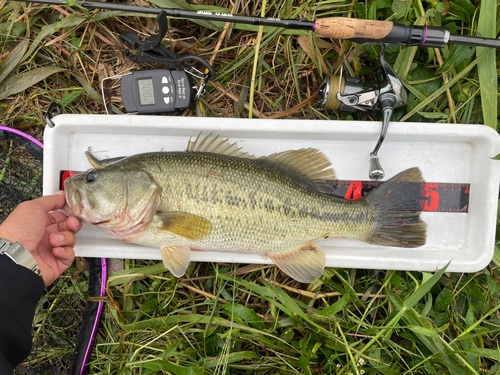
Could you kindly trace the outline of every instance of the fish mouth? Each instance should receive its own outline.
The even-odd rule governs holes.
[[[87,196],[84,191],[75,186],[68,178],[64,183],[64,188],[66,200],[66,203],[63,207],[64,210],[70,214],[79,218],[86,223],[94,225],[98,225],[110,223],[111,219],[102,218],[101,220],[97,219],[92,219],[90,209],[93,208],[93,203],[89,201]]]
[[[67,205],[66,201],[62,208],[58,210],[58,211],[63,213],[68,216],[73,216],[72,211],[68,204]]]
[[[64,188],[66,199],[66,204],[71,212],[73,215],[77,216],[81,214],[83,210],[84,202],[83,204],[82,196],[78,188],[74,187],[68,179],[64,183]]]
[[[95,225],[99,225],[108,223],[112,220],[109,219],[107,220],[105,220],[96,222],[92,222],[89,224]]]

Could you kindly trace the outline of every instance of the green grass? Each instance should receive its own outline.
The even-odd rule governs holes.
[[[439,374],[500,374],[499,247],[490,266],[480,272],[469,274],[342,269],[327,269],[322,279],[308,287],[292,281],[274,267],[200,263],[191,265],[188,278],[174,279],[159,263],[144,261],[125,261],[126,270],[110,275],[104,318],[90,367],[90,374]],[[261,35],[257,26],[229,25],[223,34],[224,23],[170,19],[170,34],[164,43],[177,53],[194,53],[213,60],[218,79],[210,83],[197,106],[188,116],[303,118],[325,121],[339,119],[381,120],[380,114],[354,116],[343,113],[326,113],[312,100],[323,78],[343,67],[346,74],[372,80],[377,58],[378,46],[322,39],[303,31],[264,28]],[[156,32],[154,17],[61,7],[45,7],[0,1],[0,115],[2,125],[15,127],[42,139],[45,110],[53,99],[61,103],[66,113],[104,113],[99,83],[103,78],[139,69],[126,59],[118,42],[119,32],[140,32],[145,36]],[[389,47],[386,57],[399,75],[409,95],[408,106],[396,110],[393,120],[473,124],[484,124],[498,128],[497,52],[455,45],[444,49]],[[500,26],[495,2],[397,0],[357,1],[244,1],[194,2],[189,5],[181,0],[155,0],[153,4],[198,9],[217,9],[240,14],[290,18],[306,18],[338,16],[396,21],[407,24],[446,26],[455,34],[475,34],[496,37]],[[113,113],[123,113],[118,82],[106,81],[106,97],[113,105]],[[253,49],[259,41],[258,53]]]
[[[434,275],[429,273],[328,269],[323,278],[306,291],[273,267],[259,265],[240,267],[236,265],[198,264],[192,268],[189,278],[179,280],[173,277],[159,264],[146,267],[129,262],[130,269],[110,275],[109,297],[113,302],[108,304],[107,316],[91,367],[93,373],[139,373],[212,374],[328,374],[496,374],[500,369],[500,357],[497,338],[500,330],[497,299],[500,288],[497,277],[492,268],[473,274],[447,274],[444,269]]]

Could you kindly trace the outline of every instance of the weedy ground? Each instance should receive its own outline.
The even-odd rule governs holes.
[[[328,269],[322,279],[308,286],[292,281],[274,267],[200,263],[191,265],[187,277],[179,281],[154,262],[125,261],[125,270],[112,273],[108,285],[104,318],[89,369],[90,374],[410,374],[500,374],[499,334],[500,250],[496,248],[494,261],[485,269],[474,274],[436,273],[349,269]],[[377,46],[354,44],[348,41],[320,39],[309,32],[210,22],[170,19],[165,45],[178,54],[197,54],[212,62],[218,78],[209,84],[197,106],[182,116],[282,118],[381,120],[377,115],[351,115],[324,112],[316,103],[316,94],[321,81],[330,74],[338,74],[341,64],[346,74],[370,81],[377,64]],[[90,11],[76,7],[38,5],[0,1],[0,116],[2,125],[21,129],[42,140],[46,109],[53,100],[59,102],[66,113],[105,113],[99,85],[102,79],[157,65],[138,66],[127,59],[117,36],[122,32],[136,33],[145,37],[157,32],[156,18],[116,12]],[[498,100],[497,51],[464,46],[454,46],[441,49],[390,47],[386,56],[409,92],[408,106],[396,110],[394,120],[478,124],[486,124],[496,129]],[[155,0],[151,3],[141,0],[133,4],[208,10],[272,17],[303,19],[337,16],[387,20],[410,24],[448,26],[454,34],[496,36],[499,30],[497,3],[491,0],[472,2],[467,0],[357,1],[210,1]],[[123,113],[118,81],[106,80],[105,96],[114,113]]]

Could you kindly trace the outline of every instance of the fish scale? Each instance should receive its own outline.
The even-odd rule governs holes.
[[[403,187],[406,182],[423,181],[420,171],[416,168],[406,170],[375,189],[367,197],[354,201],[341,199],[330,195],[323,181],[334,179],[335,175],[326,156],[314,149],[291,150],[259,158],[243,153],[236,145],[212,135],[201,135],[183,152],[166,152],[141,154],[106,162],[88,156],[95,169],[68,178],[65,183],[67,202],[72,212],[86,222],[97,226],[112,237],[146,246],[160,248],[165,266],[176,276],[181,277],[189,264],[191,249],[259,254],[270,258],[286,273],[301,282],[311,282],[323,274],[326,257],[322,249],[312,242],[329,238],[346,237],[384,246],[417,247],[425,244],[426,226],[420,218],[420,199]]]
[[[302,181],[290,171],[270,163],[263,159],[241,159],[215,154],[172,153],[168,155],[155,155],[138,157],[134,162],[151,173],[152,178],[162,187],[161,208],[166,211],[178,210],[187,212],[203,217],[211,222],[212,228],[210,235],[199,241],[190,241],[178,236],[171,236],[160,229],[148,236],[147,246],[161,242],[168,235],[168,242],[177,241],[179,245],[186,245],[198,249],[237,252],[249,252],[266,255],[279,254],[289,251],[307,242],[324,236],[361,238],[373,230],[368,206],[365,202],[343,201],[317,192],[310,187],[307,181]],[[336,215],[345,216],[345,221],[335,220]],[[161,165],[161,172],[157,168],[145,169],[157,164]]]

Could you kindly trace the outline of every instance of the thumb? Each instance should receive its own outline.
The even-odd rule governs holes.
[[[31,201],[35,203],[46,212],[53,211],[60,209],[64,206],[65,202],[65,196],[63,191],[57,191],[54,195],[50,195],[39,198]]]

